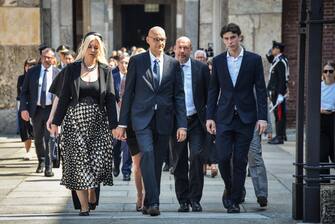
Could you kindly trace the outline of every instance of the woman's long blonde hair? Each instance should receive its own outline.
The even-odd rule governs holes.
[[[101,63],[108,65],[108,63],[106,59],[106,50],[105,46],[103,42],[99,36],[92,33],[92,34],[85,37],[82,42],[81,45],[78,50],[78,54],[75,60],[75,61],[79,61],[84,59],[85,54],[91,41],[96,40],[98,41],[99,45],[99,49],[97,55],[97,60],[100,64]]]

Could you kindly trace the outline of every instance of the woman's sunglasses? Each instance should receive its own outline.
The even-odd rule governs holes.
[[[323,74],[324,73],[330,72],[328,73],[332,74],[334,73],[334,70],[323,70]]]

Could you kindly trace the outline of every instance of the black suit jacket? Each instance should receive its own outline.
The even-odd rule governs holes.
[[[244,50],[241,66],[236,83],[234,88],[229,72],[227,62],[226,52],[223,53],[217,56],[213,59],[213,71],[210,82],[208,96],[207,119],[216,120],[217,123],[230,124],[233,118],[235,105],[242,122],[246,124],[252,123],[258,120],[267,120],[267,93],[264,79],[264,75],[261,57],[258,55]],[[255,98],[254,90],[255,90],[256,96]]]
[[[207,65],[198,61],[191,59],[191,63],[192,83],[193,99],[197,113],[198,116],[202,125],[205,127],[206,119],[206,110],[207,104],[208,90],[208,86],[210,77],[210,73],[209,69]]]
[[[127,126],[131,118],[132,126],[135,131],[144,129],[149,125],[154,115],[156,115],[156,123],[159,134],[171,134],[173,129],[173,117],[175,111],[177,122],[177,128],[183,127],[187,128],[186,110],[185,106],[183,85],[180,65],[179,62],[169,56],[164,55],[163,63],[163,72],[161,82],[159,87],[156,91],[153,86],[153,75],[151,69],[151,64],[149,52],[148,52],[131,57],[128,68],[125,90],[120,114],[119,125],[123,125]],[[155,110],[155,105],[157,105],[157,110]]]
[[[79,87],[80,79],[81,65],[81,61],[78,61],[68,65],[63,69],[64,73],[64,79],[62,88],[60,92],[59,98],[59,102],[55,113],[54,118],[52,123],[60,126],[69,106],[72,105],[74,106],[78,103],[80,86]],[[109,129],[114,129],[117,125],[117,116],[116,107],[115,92],[114,88],[113,79],[110,69],[107,65],[101,64],[99,63],[98,67],[99,71],[100,96],[99,105],[102,110],[106,107],[109,124]]]
[[[286,75],[286,67],[283,61],[283,59],[279,58],[278,61],[274,62],[273,69],[272,67],[270,76],[271,75],[267,88],[269,92],[271,92],[272,97],[276,102],[278,94],[281,94],[283,97],[286,93],[287,88]]]
[[[33,117],[35,113],[37,105],[38,97],[38,90],[39,80],[41,69],[41,64],[39,64],[28,70],[28,71],[24,79],[24,80],[20,97],[20,111],[27,110],[29,111],[30,117]],[[56,68],[52,67],[52,73],[53,79],[56,77],[59,72],[60,71]]]

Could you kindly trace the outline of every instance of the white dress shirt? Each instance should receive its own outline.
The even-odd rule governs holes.
[[[240,53],[236,58],[230,55],[228,51],[227,52],[227,63],[230,76],[234,86],[236,85],[237,77],[238,79],[238,74],[240,70],[242,59],[244,54],[244,50],[241,46],[240,48]]]
[[[194,103],[193,95],[192,82],[192,77],[191,60],[189,59],[185,64],[181,64],[182,66],[183,71],[184,75],[184,87],[185,97],[185,101],[187,116],[190,116],[196,113],[196,109]]]
[[[49,68],[47,68],[47,72],[46,75],[47,79],[46,90],[46,99],[45,106],[51,105],[52,103],[52,95],[49,91],[49,89],[52,83],[53,79],[52,66],[49,66]],[[37,105],[39,106],[41,105],[40,101],[41,97],[41,91],[42,87],[43,79],[44,72],[46,68],[41,64],[41,69],[38,84],[38,98]]]
[[[151,62],[151,67],[152,73],[154,73],[153,70],[155,62],[155,60],[159,60],[159,63],[158,61],[160,70],[159,73],[160,71],[160,77],[159,75],[160,80],[159,81],[159,86],[161,83],[163,72],[163,55],[162,55],[158,58],[153,55],[149,49],[150,60]]]

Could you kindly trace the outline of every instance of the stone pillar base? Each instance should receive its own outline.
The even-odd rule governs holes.
[[[321,184],[320,187],[320,213],[321,223],[335,223],[335,184]]]

